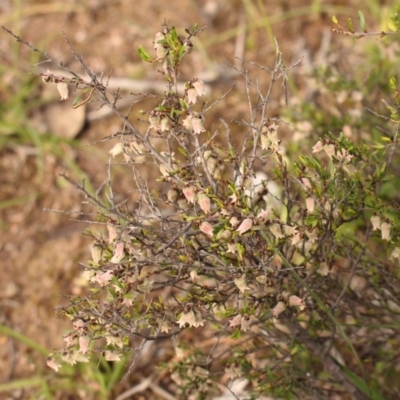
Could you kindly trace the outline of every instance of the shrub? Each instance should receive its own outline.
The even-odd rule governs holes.
[[[203,30],[195,26],[182,38],[166,23],[154,39],[155,56],[140,46],[139,53],[144,62],[160,65],[166,89],[157,106],[141,114],[148,119],[148,128],[141,132],[117,107],[119,95],[113,92],[74,54],[90,77],[90,82],[73,73],[72,79],[49,72],[40,74],[45,82],[56,83],[64,99],[68,83],[85,93],[86,99],[75,102],[76,107],[96,96],[122,120],[123,128],[110,154],[108,184],[93,196],[82,185],[64,177],[80,189],[98,214],[97,223],[105,229],[85,232],[93,238],[92,259],[84,264],[83,275],[91,288],[86,296],[72,296],[68,305],[58,310],[71,319],[73,328],[65,337],[66,348],[49,357],[49,365],[56,370],[60,367],[59,358],[68,363],[85,362],[93,354],[100,353],[109,361],[118,361],[124,352],[136,352],[132,369],[146,342],[161,341],[175,350],[159,358],[183,399],[208,399],[222,390],[235,392],[242,381],[242,398],[261,398],[268,395],[285,398],[348,396],[359,399],[390,397],[400,369],[398,347],[399,305],[398,262],[400,256],[398,206],[382,194],[382,186],[390,179],[399,126],[399,103],[395,78],[390,81],[393,97],[387,131],[370,141],[352,140],[343,133],[328,132],[308,145],[308,152],[300,155],[296,146],[289,146],[289,138],[279,136],[288,123],[267,115],[273,87],[281,81],[285,89],[290,69],[285,66],[277,43],[275,64],[271,70],[258,64],[260,73],[269,73],[270,83],[265,93],[247,71],[240,71],[246,85],[249,116],[247,121],[206,121],[207,113],[229,93],[210,104],[198,103],[205,93],[203,82],[196,78],[187,81],[182,91],[177,85],[181,65],[192,50],[192,39]],[[132,175],[135,186],[123,202],[117,202],[112,174],[114,160],[121,161]],[[142,178],[149,169],[157,176],[155,180]],[[235,133],[230,132],[232,123],[239,127]],[[339,26],[341,33],[356,34]]]

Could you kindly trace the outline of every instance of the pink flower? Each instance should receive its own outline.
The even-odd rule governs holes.
[[[268,218],[270,211],[267,209],[263,210],[261,210],[257,216],[257,219],[259,219],[263,221],[264,222],[265,222],[269,219]]]
[[[201,114],[195,112],[191,112],[183,121],[183,125],[187,130],[191,131],[195,134],[199,134],[205,130],[204,126],[203,126],[205,119]]]
[[[111,270],[109,270],[103,273],[98,273],[95,278],[95,280],[101,285],[99,286],[104,286],[113,278],[113,274]]]
[[[250,323],[250,317],[246,314],[247,315],[243,315],[241,319],[241,331],[246,332],[248,330]]]
[[[201,231],[211,237],[213,237],[213,229],[212,225],[207,222],[202,222],[199,228],[200,230]]]
[[[183,187],[182,191],[188,202],[194,204],[195,198],[195,191],[193,187],[189,186],[184,188]]]
[[[241,324],[241,314],[238,314],[230,320],[229,327],[235,327]]]
[[[79,350],[82,354],[86,354],[90,343],[90,338],[87,336],[81,336],[79,339]]]
[[[238,234],[241,235],[245,233],[251,229],[253,225],[253,222],[251,218],[246,218],[240,225],[236,231],[240,233]]]
[[[302,178],[301,180],[305,187],[309,189],[313,188],[312,187],[312,186],[309,179],[307,178]]]
[[[312,153],[316,153],[322,151],[324,148],[323,143],[320,141],[319,141],[313,146],[312,151]]]
[[[108,232],[108,237],[109,235],[108,242],[110,245],[116,239],[118,235],[117,234],[116,228],[112,225],[108,224],[107,226]]]
[[[124,243],[122,242],[118,242],[115,246],[113,256],[110,261],[112,263],[119,263],[125,256],[124,247]]]
[[[301,309],[299,310],[304,310],[306,306],[305,307],[304,299],[302,299],[297,296],[293,296],[295,295],[289,297],[289,305],[292,306],[297,306]]]
[[[306,203],[307,211],[308,213],[312,213],[314,210],[315,205],[315,201],[314,198],[310,197],[306,199]]]
[[[189,105],[190,103],[195,104],[197,101],[197,96],[198,96],[197,92],[195,88],[191,88],[187,90],[188,101]]]
[[[202,211],[207,214],[210,210],[211,204],[210,200],[208,196],[204,194],[200,194],[198,198],[198,203]]]
[[[61,368],[61,364],[58,363],[54,358],[50,357],[48,357],[47,360],[47,366],[51,368],[55,371],[58,372],[59,368]]]
[[[199,114],[192,116],[192,125],[193,133],[196,134],[200,134],[200,133],[205,131],[205,129],[203,125],[205,120],[203,116]]]
[[[204,82],[200,80],[194,80],[192,83],[192,84],[196,91],[198,96],[202,96],[202,95],[206,94],[204,88]]]
[[[284,310],[285,312],[286,307],[285,303],[281,301],[277,303],[277,304],[272,311],[274,317],[278,317]]]

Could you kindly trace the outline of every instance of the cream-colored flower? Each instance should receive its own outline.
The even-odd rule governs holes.
[[[278,224],[273,224],[270,228],[270,232],[278,239],[280,239],[284,237],[283,232],[282,234],[281,226]]]
[[[68,84],[64,82],[61,82],[57,83],[57,89],[61,97],[60,101],[61,100],[67,100],[68,98]]]
[[[385,222],[381,224],[381,231],[382,239],[385,240],[390,241],[390,236],[391,224],[387,222]]]
[[[370,220],[372,224],[373,230],[377,230],[381,229],[381,220],[379,216],[371,216]]]
[[[246,276],[243,274],[240,278],[236,278],[234,281],[235,285],[238,287],[241,292],[242,293],[243,293],[247,290],[251,290],[250,289],[247,285],[246,280]]]
[[[109,153],[113,158],[122,153],[124,148],[123,144],[124,143],[120,142],[116,144],[115,144],[111,150],[110,149]]]
[[[201,314],[198,310],[192,311],[194,310],[190,310],[188,313],[182,312],[180,319],[177,322],[181,328],[185,327],[186,323],[191,327],[193,326],[194,327],[203,326],[204,322],[202,318]]]

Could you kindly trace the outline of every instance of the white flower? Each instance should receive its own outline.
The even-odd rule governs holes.
[[[191,88],[187,90],[188,101],[189,105],[190,103],[195,104],[197,102],[197,98],[198,94],[195,88]]]
[[[183,121],[183,125],[187,130],[191,131],[195,134],[199,134],[205,130],[204,126],[203,126],[205,119],[201,114],[195,112],[191,112]]]
[[[197,311],[190,310],[190,311],[186,313],[184,312],[182,313],[180,319],[176,322],[179,324],[180,328],[184,327],[187,323],[190,327],[192,326],[194,327],[203,326],[204,321],[203,320],[200,312],[196,310]]]
[[[196,80],[192,82],[192,84],[196,91],[198,96],[202,96],[202,95],[206,94],[204,88],[204,82],[200,80]]]
[[[400,259],[400,247],[396,247],[391,254],[390,258],[395,259]]]
[[[381,221],[379,216],[372,216],[370,219],[371,222],[373,227],[373,230],[377,230],[381,229]]]
[[[63,82],[59,82],[57,85],[57,89],[61,97],[61,100],[65,100],[68,99],[68,87],[67,83]]]

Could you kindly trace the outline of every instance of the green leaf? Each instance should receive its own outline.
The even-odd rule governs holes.
[[[231,338],[235,340],[240,339],[241,337],[241,331],[239,327],[238,329],[237,329],[232,333]]]
[[[181,154],[185,156],[185,157],[189,155],[188,154],[186,150],[187,149],[182,148],[184,147],[179,147],[178,150]]]
[[[364,15],[363,14],[361,11],[358,11],[359,22],[361,27],[364,32],[367,32],[367,29]]]
[[[143,46],[139,46],[138,50],[137,50],[139,55],[142,59],[143,60],[147,62],[152,62],[153,60],[153,59],[147,52],[144,48]]]
[[[177,41],[178,39],[178,37],[175,27],[172,27],[170,31],[171,38],[173,41]]]
[[[353,23],[351,18],[348,18],[347,23],[349,31],[354,33]]]
[[[76,106],[74,105],[78,104],[79,101],[81,97],[81,94],[78,94],[74,99],[72,105],[72,106]]]
[[[334,14],[332,17],[332,21],[334,24],[338,24],[338,21],[336,16]]]
[[[361,378],[356,374],[346,367],[337,363],[336,363],[339,367],[354,385],[371,399],[374,400],[385,400],[385,396],[384,398],[379,392],[374,389],[371,388],[365,380]]]

